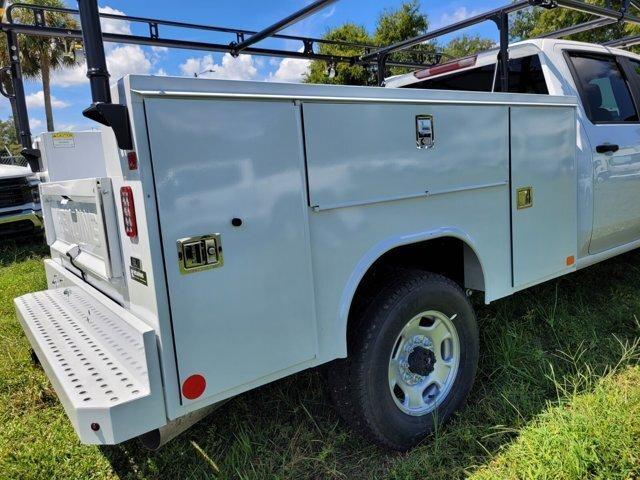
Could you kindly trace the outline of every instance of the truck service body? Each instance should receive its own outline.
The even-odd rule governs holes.
[[[152,431],[159,435],[240,393],[308,368],[328,364],[330,387],[340,409],[370,438],[392,448],[410,448],[433,426],[433,411],[446,418],[461,405],[472,384],[479,352],[474,312],[462,289],[483,291],[486,303],[640,246],[640,137],[638,133],[640,98],[639,57],[622,50],[559,40],[530,40],[511,46],[510,60],[520,67],[512,93],[496,93],[496,51],[444,67],[390,79],[386,88],[278,84],[127,75],[110,90],[114,103],[127,106],[134,149],[120,150],[112,129],[103,129],[106,177],[44,183],[41,188],[45,226],[52,256],[45,264],[49,289],[15,299],[18,317],[83,443],[114,444]],[[474,91],[431,90],[430,84],[471,73]],[[485,70],[490,70],[489,88],[479,86]]]

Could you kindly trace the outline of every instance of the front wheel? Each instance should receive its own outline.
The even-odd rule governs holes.
[[[415,271],[397,272],[377,294],[369,306],[350,320],[348,359],[334,361],[328,368],[328,380],[333,399],[344,419],[366,436],[385,447],[397,450],[409,449],[451,416],[465,402],[474,380],[478,359],[478,334],[475,313],[463,290],[455,283],[440,275]]]

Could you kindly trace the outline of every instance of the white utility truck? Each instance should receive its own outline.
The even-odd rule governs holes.
[[[468,294],[479,290],[487,303],[640,246],[640,57],[616,48],[548,39],[519,42],[509,47],[509,83],[498,67],[496,50],[390,79],[386,88],[277,84],[130,75],[121,79],[87,112],[94,117],[112,115],[103,133],[106,176],[42,184],[41,195],[51,259],[45,261],[48,289],[15,299],[18,317],[82,442],[89,444],[113,444],[137,437],[156,447],[231,397],[302,370],[324,365],[335,404],[348,422],[373,441],[395,450],[409,449],[462,406],[473,384],[479,355],[478,325]],[[99,28],[97,9],[91,22],[83,16],[83,28]],[[115,110],[126,113],[125,122],[115,123]],[[102,67],[89,66],[92,81]]]

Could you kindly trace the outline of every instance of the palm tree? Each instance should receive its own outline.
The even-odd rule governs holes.
[[[0,32],[0,60],[2,66],[8,66],[10,62],[8,50],[6,34]],[[3,75],[0,79],[4,91],[10,94],[13,92],[13,86],[9,75]],[[39,68],[35,70],[30,70],[32,64],[26,68],[23,66],[22,70],[24,75],[31,77],[36,77],[39,73]],[[12,110],[12,116],[17,134],[18,130],[17,119],[18,117],[16,108],[14,102],[10,102]]]
[[[46,120],[48,131],[54,131],[53,115],[51,103],[51,90],[50,79],[51,71],[64,67],[74,66],[78,63],[70,52],[72,49],[68,40],[61,38],[50,38],[22,35],[20,39],[22,72],[24,76],[30,78],[41,78],[42,82]],[[68,29],[78,29],[78,23],[68,14],[56,12],[45,12],[45,22],[47,26]],[[28,10],[17,8],[14,13],[14,19],[19,22],[29,24],[33,22],[33,13]],[[62,0],[24,0],[23,3],[62,8],[67,7]],[[6,40],[4,49],[6,53]]]

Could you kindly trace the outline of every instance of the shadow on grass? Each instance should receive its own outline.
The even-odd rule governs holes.
[[[624,342],[631,343],[640,336],[640,329],[636,316],[640,311],[640,252],[634,252],[485,306],[476,300],[481,334],[481,357],[478,376],[467,407],[446,426],[411,452],[400,454],[383,451],[350,432],[338,419],[326,395],[321,378],[317,371],[305,372],[244,394],[232,400],[211,416],[155,453],[148,452],[133,441],[114,447],[101,449],[120,478],[369,478],[456,478],[466,476],[478,466],[487,463],[537,415],[558,399],[557,383],[569,382],[587,368],[595,376],[603,376],[620,361]]]
[[[49,255],[49,249],[42,234],[38,234],[32,236],[15,238],[7,237],[0,237],[0,267],[4,267],[31,257],[43,257]]]

